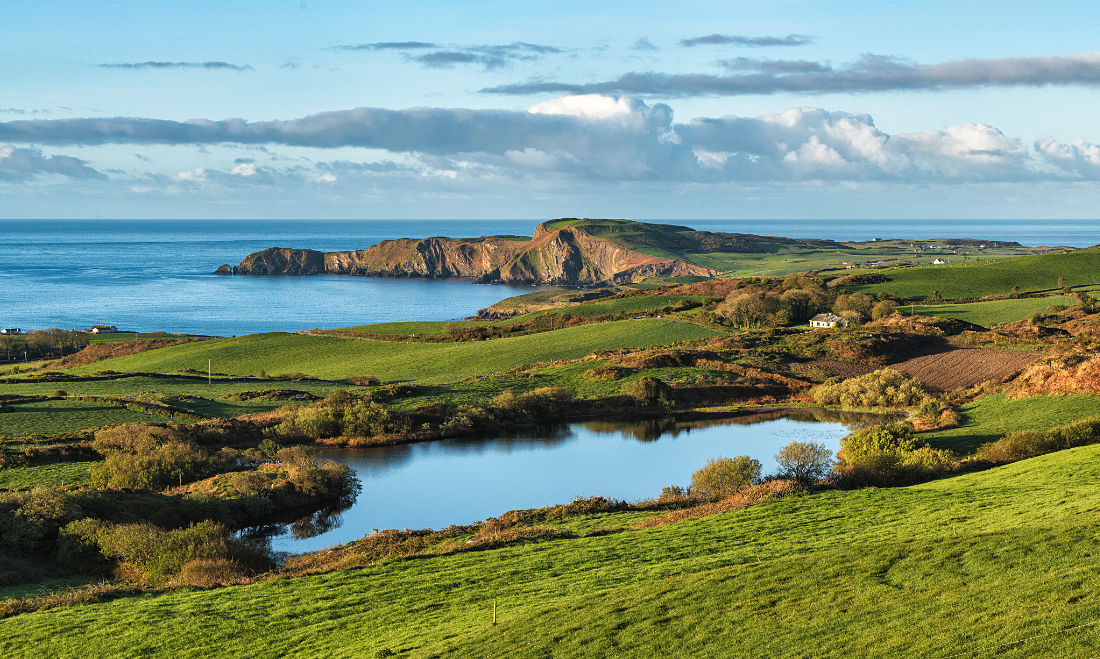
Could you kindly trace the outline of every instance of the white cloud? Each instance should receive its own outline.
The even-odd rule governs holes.
[[[231,174],[248,177],[256,175],[256,164],[249,162],[242,162],[231,169]]]

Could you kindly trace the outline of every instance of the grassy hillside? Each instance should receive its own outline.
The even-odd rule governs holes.
[[[402,655],[527,656],[617,654],[674,656],[704,654],[717,648],[750,648],[753,655],[944,655],[996,647],[989,655],[1073,654],[1100,640],[1100,568],[1081,558],[1093,550],[1100,503],[1100,445],[1047,455],[1000,468],[906,488],[835,491],[774,501],[738,511],[652,528],[632,528],[601,535],[514,545],[495,550],[466,552],[218,590],[184,590],[27,614],[0,621],[0,651],[35,656],[79,656],[94,646],[100,653],[200,655],[217,646],[220,656],[374,656],[385,648]],[[600,516],[599,524],[614,529],[620,518],[612,514]],[[497,601],[498,625],[491,625],[493,600]]]
[[[271,374],[299,372],[328,379],[370,374],[389,381],[450,382],[542,361],[576,359],[596,350],[648,346],[716,335],[715,331],[686,323],[662,319],[644,319],[587,325],[531,335],[476,342],[450,343],[404,343],[276,333],[250,335],[233,339],[215,339],[170,347],[105,361],[72,370],[76,372],[93,372],[97,370],[172,372],[188,368],[206,371],[208,359],[212,360],[214,371],[236,375],[258,375],[262,369]]]
[[[1044,430],[1082,418],[1100,414],[1100,397],[1086,395],[1072,396],[1037,396],[1010,400],[1003,394],[992,394],[961,406],[959,410],[964,421],[959,427],[922,434],[921,438],[937,448],[949,448],[961,453],[970,453],[981,444],[994,441],[1008,432],[1025,429]]]
[[[1023,320],[1036,312],[1045,312],[1048,307],[1055,305],[1074,305],[1075,301],[1074,297],[1063,295],[1047,296],[1049,297],[996,300],[974,303],[927,305],[907,305],[902,308],[902,312],[908,314],[927,315],[959,319],[989,328],[993,325]]]
[[[0,490],[31,487],[49,487],[84,483],[88,481],[91,462],[83,461],[69,462],[48,463],[29,466],[0,469]]]
[[[34,434],[53,434],[100,427],[104,425],[133,422],[165,423],[172,420],[170,416],[141,412],[93,401],[64,399],[58,400],[35,401],[5,406],[4,413],[0,415],[0,435]],[[55,390],[58,383],[52,383]]]
[[[961,263],[936,266],[923,266],[882,272],[890,278],[888,282],[852,287],[864,293],[892,292],[903,298],[916,299],[930,299],[935,289],[946,299],[977,298],[995,294],[1007,294],[1017,285],[1022,292],[1057,289],[1059,277],[1064,277],[1070,286],[1080,286],[1100,283],[1100,248],[1060,253],[1018,257],[993,261]]]

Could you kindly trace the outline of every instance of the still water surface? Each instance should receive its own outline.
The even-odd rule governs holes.
[[[271,541],[273,551],[300,553],[325,548],[363,537],[373,529],[410,528],[443,528],[452,524],[468,524],[512,510],[566,503],[579,496],[603,496],[631,501],[657,497],[666,485],[688,486],[692,474],[712,458],[747,455],[761,461],[764,475],[776,472],[774,454],[789,441],[819,441],[835,452],[853,419],[806,413],[779,418],[762,416],[691,422],[652,421],[629,423],[604,421],[567,424],[529,432],[484,439],[464,438],[389,447],[323,450],[321,456],[350,465],[361,479],[362,489],[354,505],[333,518],[322,519],[322,528],[329,522],[336,526],[311,537],[296,537],[320,530],[309,520],[285,527]]]

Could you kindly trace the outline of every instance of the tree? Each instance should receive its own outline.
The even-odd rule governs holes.
[[[761,466],[759,461],[746,456],[738,456],[734,458],[722,458],[709,460],[706,466],[693,474],[690,489],[692,494],[708,500],[716,500],[732,496],[756,482],[760,478]]]
[[[793,479],[804,485],[810,485],[826,476],[833,467],[832,452],[827,449],[823,443],[813,442],[799,442],[795,441],[783,446],[775,456],[776,461],[781,469],[779,473],[780,477]]]
[[[771,323],[773,319],[768,302],[763,295],[757,293],[733,291],[716,309],[716,313],[730,321],[735,326],[741,328],[754,328],[763,327]]]
[[[818,305],[814,295],[809,291],[801,289],[792,289],[784,292],[780,297],[780,311],[786,311],[790,323],[799,323],[807,320],[817,311]]]
[[[842,294],[837,297],[833,307],[833,312],[838,315],[844,316],[843,312],[848,311],[853,312],[858,315],[861,320],[870,317],[873,302],[873,298],[867,295],[860,293],[853,293],[851,294]]]
[[[871,311],[871,315],[872,319],[877,320],[893,315],[897,311],[898,305],[897,301],[887,299],[875,303]]]

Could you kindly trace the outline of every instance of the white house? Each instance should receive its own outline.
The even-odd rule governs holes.
[[[936,258],[933,262],[933,264],[939,265],[948,263],[947,262],[947,260],[939,258]]]
[[[102,324],[98,324],[94,326],[88,331],[95,334],[104,333],[114,333],[118,331],[116,326]]]
[[[829,313],[820,313],[810,319],[810,326],[816,328],[832,328],[837,326],[848,327],[848,321],[836,315]]]
[[[6,335],[10,335],[21,334],[21,328],[16,328],[11,327],[7,328],[0,328],[0,334]]]

